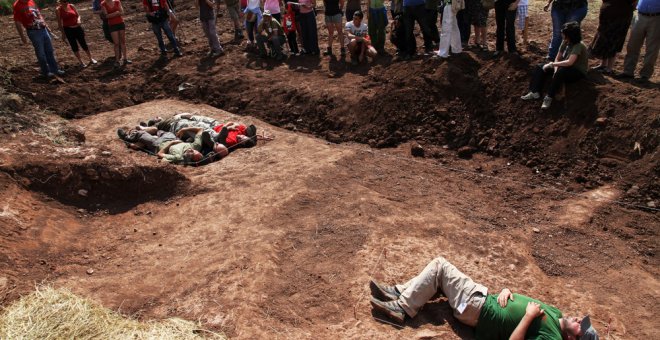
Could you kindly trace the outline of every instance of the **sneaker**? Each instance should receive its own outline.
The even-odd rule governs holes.
[[[401,307],[397,301],[390,301],[384,302],[372,297],[370,301],[373,308],[378,311],[382,313],[401,324],[404,323],[405,318],[406,314],[402,307]]]
[[[83,62],[81,62],[80,65],[81,68],[86,68],[88,65]]]
[[[384,301],[389,301],[398,300],[400,294],[395,286],[389,286],[380,284],[375,281],[371,280],[370,283],[370,288],[373,296],[380,299]]]
[[[246,136],[250,138],[247,142],[244,142],[244,146],[247,147],[252,147],[256,146],[257,142],[257,130],[255,126],[251,125],[246,128]]]
[[[638,82],[643,83],[648,83],[650,82],[650,78],[646,76],[640,76],[638,80]]]
[[[541,108],[543,109],[547,109],[551,106],[553,98],[547,96],[545,98],[544,96],[543,102]]]
[[[540,94],[537,92],[531,92],[531,91],[525,95],[521,96],[521,99],[524,100],[535,100],[540,98]]]
[[[117,61],[113,63],[113,68],[115,69],[119,69],[121,66],[120,62]]]
[[[59,69],[55,72],[57,75],[61,75],[60,76],[65,74],[65,71],[61,69]]]
[[[176,50],[175,52],[175,56],[178,57],[182,57],[183,55],[181,51],[180,50]]]
[[[216,141],[219,143],[224,145],[227,146],[226,137],[227,139],[228,134],[228,130],[225,125],[223,127],[216,137]]]
[[[325,52],[323,52],[324,57],[325,56],[332,56],[333,54],[331,46],[330,48],[329,46]]]
[[[132,63],[132,61],[128,59],[124,59],[123,61],[123,65],[133,64]]]
[[[211,137],[210,133],[207,131],[203,131],[201,137],[203,147],[204,146],[212,149],[213,148],[215,143],[214,142]]]
[[[90,62],[91,64],[95,65],[99,62],[97,60],[93,59],[91,59]]]
[[[120,128],[118,129],[117,130],[117,134],[120,139],[126,141],[127,137],[127,133],[124,129]]]
[[[503,53],[504,52],[500,50],[496,50],[493,54],[494,57],[498,57],[502,55]]]
[[[220,56],[224,54],[224,50],[220,49],[220,50],[212,52],[211,52],[210,56],[212,57],[216,57]]]
[[[346,51],[345,47],[341,47],[340,52],[340,54],[342,57],[346,56]]]

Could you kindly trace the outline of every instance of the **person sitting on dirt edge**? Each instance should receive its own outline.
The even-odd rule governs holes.
[[[552,76],[551,85],[543,101],[541,108],[548,109],[551,105],[553,99],[557,92],[567,83],[575,82],[585,77],[588,71],[588,50],[582,41],[581,29],[577,22],[568,22],[564,26],[561,32],[563,36],[563,40],[560,46],[560,51],[557,55],[554,62],[551,62],[544,65],[539,65],[535,68],[529,88],[529,93],[521,97],[522,100],[532,100],[539,99],[541,91],[547,76]]]
[[[156,156],[166,162],[178,164],[197,164],[203,160],[203,149],[211,150],[216,155],[223,157],[228,154],[227,148],[223,144],[213,142],[209,133],[201,128],[183,128],[177,134],[177,138],[183,138],[187,134],[194,134],[194,141],[191,143],[187,143],[180,140],[171,141],[160,145],[160,149]]]
[[[282,26],[277,20],[273,18],[269,10],[265,10],[263,14],[263,20],[258,26],[256,39],[260,57],[267,57],[266,48],[266,43],[270,49],[270,56],[274,57],[277,60],[282,60],[284,56],[282,52],[282,46],[285,42],[284,32]]]
[[[373,296],[371,302],[373,308],[399,323],[403,323],[406,317],[415,317],[418,312],[436,293],[441,292],[446,296],[455,316],[461,323],[475,328],[475,339],[512,339],[599,340],[598,334],[591,324],[589,316],[582,318],[566,317],[556,308],[526,296],[513,293],[505,287],[499,294],[488,294],[488,288],[475,282],[442,257],[438,257],[429,263],[420,274],[404,284],[393,286],[382,285],[372,280],[370,286]]]

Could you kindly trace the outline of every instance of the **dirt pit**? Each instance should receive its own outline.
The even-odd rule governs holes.
[[[105,306],[142,319],[182,318],[202,321],[203,326],[240,339],[374,338],[379,339],[433,337],[442,339],[473,338],[472,330],[455,322],[444,299],[435,300],[402,329],[374,320],[368,300],[370,278],[392,283],[406,281],[436,256],[443,255],[494,293],[505,287],[555,305],[568,315],[589,314],[604,338],[609,324],[612,339],[660,338],[650,311],[657,312],[659,215],[615,203],[624,193],[615,185],[605,185],[581,192],[570,192],[530,172],[527,167],[477,152],[471,160],[459,159],[453,151],[438,148],[436,158],[412,158],[408,144],[392,149],[374,149],[362,144],[338,144],[274,127],[251,117],[239,117],[209,106],[165,99],[90,116],[74,122],[84,130],[86,143],[57,165],[34,166],[32,153],[19,158],[3,155],[0,194],[6,199],[0,207],[0,275],[4,278],[0,296],[4,304],[34,289],[34,282],[48,282],[99,301]],[[275,138],[250,149],[240,149],[218,162],[198,168],[159,164],[154,157],[127,149],[116,137],[114,127],[134,124],[149,116],[173,114],[187,112],[252,123]],[[147,192],[147,199],[124,204],[120,193],[126,190],[147,190],[133,181],[146,181],[164,191]],[[100,210],[79,210],[78,188],[86,188],[90,207],[101,203]],[[23,142],[18,137],[7,141],[9,150]],[[61,156],[66,148],[54,146],[50,153]],[[77,177],[66,179],[67,169],[77,170]],[[102,170],[107,170],[112,181],[102,182]],[[164,187],[174,182],[184,186],[175,190]],[[104,161],[84,159],[90,155],[108,158]],[[103,211],[113,204],[122,209]],[[93,168],[100,178],[90,175]]]
[[[96,163],[41,164],[29,164],[13,169],[19,182],[26,186],[29,190],[41,192],[64,204],[92,211],[99,210],[105,210],[112,214],[126,211],[142,203],[152,201],[164,201],[186,188],[188,180],[173,168],[137,165],[128,167],[115,164]]]

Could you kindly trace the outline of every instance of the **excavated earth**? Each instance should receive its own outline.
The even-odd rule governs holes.
[[[141,320],[176,316],[201,321],[204,326],[236,338],[472,338],[472,330],[457,323],[444,299],[435,300],[402,329],[379,321],[368,304],[370,278],[392,283],[408,279],[440,254],[495,292],[505,287],[558,306],[566,315],[590,314],[604,339],[659,339],[653,315],[658,315],[659,180],[658,133],[660,122],[657,77],[649,84],[625,82],[593,72],[566,92],[547,113],[517,98],[525,91],[532,66],[541,62],[550,28],[549,16],[532,6],[532,42],[521,57],[492,58],[488,53],[471,51],[442,62],[422,56],[410,62],[393,63],[389,56],[356,68],[334,59],[293,58],[281,63],[255,58],[232,39],[226,15],[217,24],[227,55],[209,60],[193,7],[184,3],[179,8],[185,57],[158,62],[155,41],[136,5],[127,5],[128,45],[133,64],[121,71],[112,71],[111,46],[100,39],[99,22],[86,7],[80,9],[90,45],[101,65],[79,70],[67,46],[56,41],[57,54],[67,73],[61,80],[34,80],[37,71],[31,46],[20,46],[10,17],[0,17],[1,146],[0,155],[0,304],[6,305],[43,283],[66,287]],[[115,129],[157,115],[164,116],[183,111],[255,124],[275,139],[251,149],[239,149],[222,161],[199,167],[169,166],[146,154],[128,150],[116,137]],[[585,21],[586,42],[590,42],[598,19],[592,12]],[[411,145],[423,147],[424,157],[411,157]],[[53,26],[52,10],[44,10]]]

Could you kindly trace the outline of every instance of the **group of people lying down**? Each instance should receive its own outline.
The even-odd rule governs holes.
[[[124,141],[129,148],[145,151],[156,156],[160,159],[169,163],[184,164],[198,164],[204,160],[213,161],[228,155],[231,150],[240,147],[252,147],[256,145],[258,139],[270,139],[264,136],[257,136],[257,128],[253,125],[246,125],[234,122],[220,123],[214,118],[186,113],[180,113],[168,118],[156,117],[133,128],[125,127],[117,129],[118,137]]]

